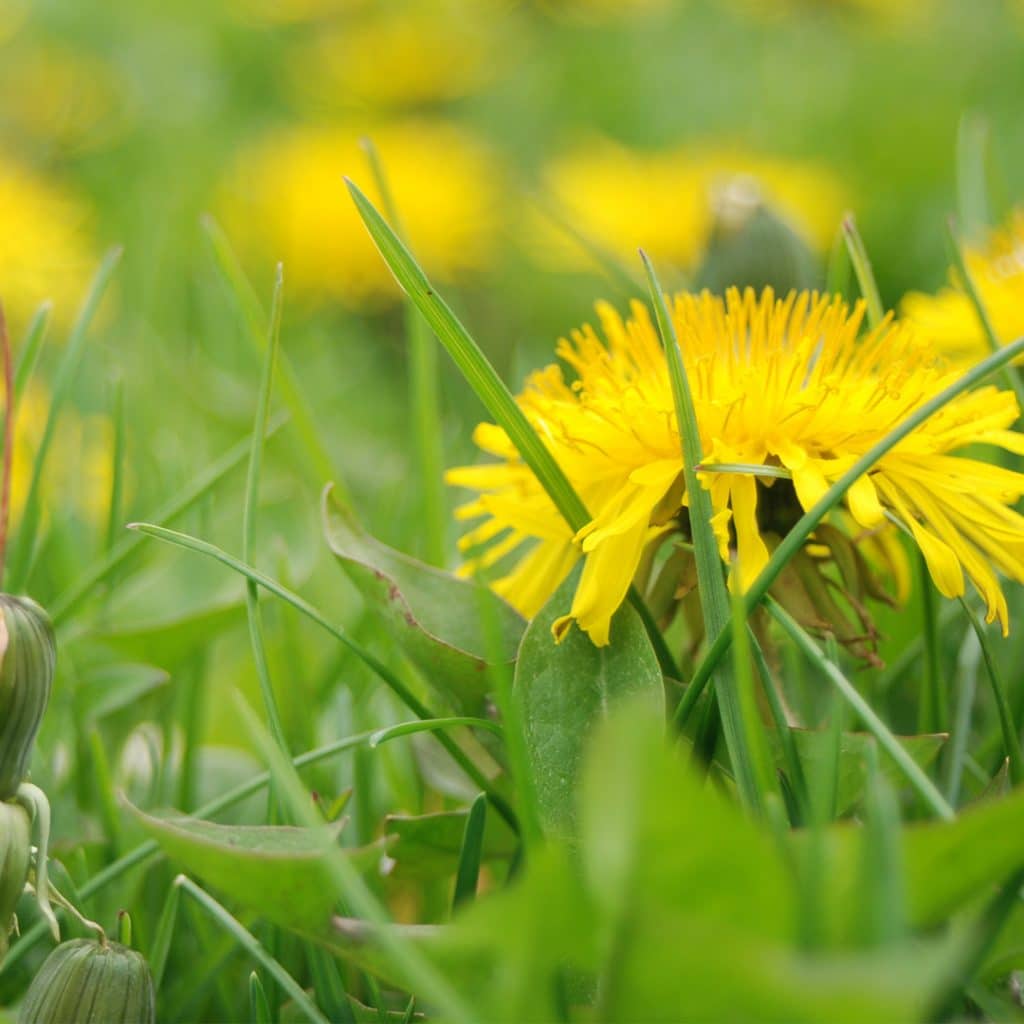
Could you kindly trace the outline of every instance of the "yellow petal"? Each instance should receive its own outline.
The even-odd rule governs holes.
[[[865,528],[872,529],[882,524],[885,520],[884,510],[879,500],[875,486],[870,477],[866,474],[857,479],[847,492],[847,502],[851,513],[856,521]]]

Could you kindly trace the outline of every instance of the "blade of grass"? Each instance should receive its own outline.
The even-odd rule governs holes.
[[[971,728],[972,713],[974,707],[981,648],[976,634],[972,629],[968,629],[957,658],[955,678],[960,682],[953,728],[946,767],[946,779],[945,794],[950,803],[955,806],[959,803],[961,783]]]
[[[947,731],[949,727],[949,715],[948,698],[943,677],[939,647],[937,606],[934,587],[923,556],[919,551],[916,560],[922,607],[922,633],[925,654],[924,665],[925,694],[919,708],[919,732],[930,733]]]
[[[346,179],[346,184],[358,211],[374,242],[398,283],[422,314],[488,412],[503,430],[575,534],[590,521],[590,514],[560,467],[546,447],[484,353],[441,296],[437,294],[420,267],[399,238],[355,184]],[[634,586],[628,596],[644,619],[664,673],[672,678],[680,678],[680,674],[658,628],[650,629],[654,622]]]
[[[327,1016],[337,1024],[355,1024],[355,1018],[348,997],[337,961],[324,949],[312,943],[307,943],[307,960],[317,1001]]]
[[[384,907],[380,904],[343,851],[333,843],[326,847],[324,862],[330,873],[338,894],[357,917],[378,927],[375,932],[383,949],[389,956],[393,965],[422,997],[436,1006],[441,1017],[459,1024],[469,1024],[477,1019],[472,1009],[450,983],[419,950],[389,926],[391,921]],[[236,706],[250,734],[269,763],[270,771],[295,820],[306,828],[317,828],[317,813],[291,763],[281,752],[241,696],[236,691]]]
[[[255,352],[262,355],[266,344],[268,318],[251,284],[245,274],[224,232],[212,216],[204,214],[201,219],[201,227],[210,245],[215,265],[230,296],[234,301],[247,338]],[[340,496],[348,500],[348,491],[343,477],[320,438],[310,404],[304,393],[294,368],[286,354],[282,354],[280,362],[280,391],[310,466],[318,482],[334,481]]]
[[[856,278],[862,295],[866,303],[869,326],[876,327],[883,322],[885,315],[884,306],[874,276],[870,260],[863,242],[857,230],[853,213],[847,213],[842,220],[842,230]]]
[[[985,627],[976,613],[965,600],[961,599],[961,605],[978,639],[997,709],[1002,735],[1004,754],[1009,761],[1010,776],[1015,786],[1024,782],[1024,765],[1019,736],[1006,695],[1006,687],[994,657]]]
[[[427,324],[413,303],[407,299],[405,303],[405,325],[409,358],[409,399],[412,412],[413,446],[417,456],[423,503],[423,528],[425,556],[429,564],[443,566],[446,558],[446,504],[443,477],[442,433],[439,394],[437,346]],[[385,215],[401,239],[406,240],[402,224],[379,153],[370,138],[361,141],[374,181],[380,195]]]
[[[880,770],[877,748],[873,745],[867,748],[868,781],[865,802],[865,824],[862,845],[862,878],[860,884],[864,897],[861,903],[862,939],[868,946],[892,944],[902,938],[906,929],[905,914],[906,897],[903,881],[905,875],[901,846],[901,825],[899,803],[890,785]]]
[[[173,884],[179,887],[201,907],[223,930],[232,936],[245,951],[262,966],[275,981],[290,997],[305,1019],[315,1024],[331,1024],[309,998],[304,990],[280,963],[274,960],[253,935],[215,899],[184,875],[178,875]]]
[[[118,569],[143,540],[139,535],[128,533],[103,556],[83,572],[75,583],[56,600],[51,607],[50,615],[55,627],[59,627],[75,609]],[[205,497],[226,477],[245,462],[251,447],[251,440],[247,438],[234,446],[197,476],[185,490],[152,514],[152,519],[162,524],[171,524]],[[272,437],[287,419],[284,415],[272,419],[267,429],[266,437]]]
[[[901,745],[885,724],[836,665],[822,654],[816,643],[774,599],[767,597],[765,603],[768,611],[817,669],[825,674],[841,696],[854,711],[883,748],[900,768],[913,787],[932,810],[945,820],[953,820],[955,812],[925,773]]]
[[[453,911],[462,905],[471,902],[475,899],[478,884],[487,806],[485,794],[481,793],[472,804],[467,818],[459,860],[454,889],[452,907]]]
[[[410,735],[450,728],[468,727],[484,729],[498,736],[505,735],[502,727],[497,721],[466,716],[460,716],[402,723],[374,731],[371,736],[369,746],[375,748],[394,739]]]
[[[20,523],[20,528],[11,553],[9,589],[16,593],[26,590],[37,539],[38,525],[42,519],[40,507],[40,489],[43,471],[55,435],[58,419],[76,378],[92,321],[121,258],[121,247],[115,247],[106,254],[92,282],[70,336],[54,379],[43,431],[34,462]]]
[[[960,241],[951,222],[947,227],[947,241],[951,263],[964,290],[973,308],[987,344],[993,353],[1000,351],[1002,346],[976,284],[967,264]],[[1017,399],[1019,411],[1024,414],[1024,385],[1017,370],[1007,362],[1002,367],[1003,378],[1013,391]]]
[[[113,423],[114,436],[111,463],[111,482],[104,550],[108,551],[112,549],[116,541],[122,525],[122,515],[125,445],[124,385],[122,379],[118,378],[114,385],[111,416]]]
[[[194,537],[147,523],[134,523],[130,528],[164,541],[211,557],[258,584],[298,610],[340,641],[373,671],[416,716],[426,721],[437,718],[387,666],[339,627],[335,626],[310,604],[269,577],[213,545]],[[505,801],[457,744],[441,731],[437,736],[438,741],[458,765],[480,789],[485,791],[495,808],[514,830],[518,828],[515,814]]]
[[[854,463],[798,521],[782,540],[758,577],[743,596],[747,616],[762,601],[781,570],[801,547],[827,513],[839,503],[846,492],[858,478],[871,469],[874,464],[940,409],[1024,351],[1024,336],[978,363],[951,385],[918,408]],[[677,707],[673,719],[677,729],[685,722],[715,668],[731,643],[731,630],[723,630],[715,637],[694,673],[691,681]]]
[[[986,155],[989,139],[989,126],[987,120],[968,111],[961,116],[958,126],[956,151],[957,157],[957,173],[956,178],[958,219],[965,229],[969,238],[974,239],[982,237],[992,223],[992,219],[988,195],[986,168]]]
[[[159,918],[151,949],[147,958],[152,973],[155,992],[160,991],[169,954],[180,901],[180,888],[172,884],[169,888],[165,902]]]
[[[826,277],[826,290],[828,294],[849,297],[850,291],[852,266],[850,260],[846,238],[842,222],[836,232],[828,261]]]
[[[272,1019],[270,1007],[257,972],[253,970],[249,977],[249,992],[250,1010],[254,1024],[272,1024]]]
[[[32,318],[21,346],[15,372],[14,387],[16,398],[21,397],[35,369],[46,335],[53,304],[49,300],[42,303]]]
[[[276,271],[263,372],[252,434],[243,510],[242,547],[242,561],[248,563],[253,561],[256,516],[265,432],[273,386],[275,366],[279,349],[283,285],[283,268],[279,263]],[[245,582],[247,618],[252,652],[265,711],[270,730],[282,751],[289,753],[282,719],[274,691],[266,655],[258,590],[256,582],[247,578]]]
[[[745,614],[733,615],[723,576],[721,559],[711,523],[713,513],[709,493],[698,480],[696,469],[702,462],[703,452],[692,394],[674,326],[653,266],[642,249],[640,255],[645,269],[649,291],[668,365],[679,435],[698,583],[698,592],[707,635],[713,636],[724,630],[740,628],[742,635],[733,638],[741,646],[746,639]],[[766,754],[759,730],[760,720],[751,721],[751,709],[756,720],[757,712],[751,701],[753,680],[750,675],[750,694],[742,694],[734,663],[720,662],[713,679],[727,747],[741,797],[753,813],[764,814],[763,764]],[[749,657],[745,657],[745,668],[749,677]],[[749,650],[742,650],[738,657],[749,655]]]

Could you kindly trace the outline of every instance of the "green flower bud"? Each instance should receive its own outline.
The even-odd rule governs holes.
[[[814,287],[819,279],[816,262],[807,244],[783,218],[763,203],[757,181],[738,176],[721,184],[714,199],[715,220],[702,263],[695,275],[695,285],[721,294],[730,286],[761,288],[771,285],[779,295],[785,295],[789,290]]]
[[[24,889],[30,866],[31,844],[31,824],[28,812],[22,805],[3,801],[0,805],[0,961],[7,951],[9,934],[13,925],[13,919],[18,900]]]
[[[48,701],[53,678],[56,654],[53,630],[46,612],[30,598],[0,594],[0,800],[6,800],[13,796],[26,775],[36,735]]]
[[[155,1021],[155,997],[149,966],[140,954],[113,941],[104,945],[89,939],[77,939],[58,945],[44,962],[27,990],[19,1012],[19,1024],[151,1024]]]

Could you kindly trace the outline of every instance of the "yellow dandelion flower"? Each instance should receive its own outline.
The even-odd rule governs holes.
[[[836,177],[825,168],[806,163],[761,156],[726,147],[685,147],[646,153],[603,140],[580,147],[553,162],[543,175],[542,187],[565,219],[602,249],[631,264],[641,244],[655,259],[684,268],[692,268],[703,252],[713,225],[716,198],[738,178],[810,243],[822,251],[830,245],[843,210],[850,201]],[[536,254],[551,267],[585,266],[587,254],[550,224],[535,222]]]
[[[5,155],[0,155],[0,222],[4,223],[0,237],[0,295],[5,305],[14,339],[43,299],[52,299],[57,323],[68,323],[76,312],[94,265],[87,239],[88,211],[77,199],[57,185]]]
[[[19,135],[70,152],[82,152],[108,145],[123,133],[130,120],[129,91],[110,65],[64,46],[48,44],[13,47],[0,68],[0,118]]]
[[[353,306],[395,301],[400,292],[366,232],[343,185],[343,174],[353,177],[373,201],[380,203],[360,142],[361,134],[350,130],[300,128],[273,136],[242,155],[236,171],[224,189],[223,207],[229,231],[243,245],[269,260],[284,260],[292,290],[310,299],[336,298]],[[487,265],[492,255],[500,202],[500,169],[488,149],[450,122],[420,120],[386,124],[370,132],[380,153],[411,245],[421,261],[439,280],[452,280]]]
[[[1017,209],[1005,226],[992,232],[981,246],[968,248],[964,253],[966,265],[999,339],[1004,345],[1024,334],[1024,209]],[[915,323],[923,334],[934,340],[937,347],[954,359],[976,360],[988,353],[988,345],[973,305],[952,273],[952,284],[934,296],[915,292],[904,297],[901,308],[903,316]]]
[[[849,309],[841,299],[794,291],[784,298],[732,289],[725,296],[679,294],[671,310],[692,387],[706,465],[740,468],[705,472],[722,559],[739,563],[742,579],[731,573],[731,586],[747,587],[767,563],[771,539],[785,533],[855,461],[912,412],[959,376],[934,358],[906,324],[889,320],[860,339],[864,305]],[[605,302],[597,307],[602,335],[588,324],[560,342],[556,352],[576,376],[571,381],[557,364],[533,374],[518,401],[594,517],[575,537],[502,431],[491,423],[478,426],[474,441],[498,462],[450,470],[448,482],[480,492],[458,512],[461,519],[484,519],[461,540],[473,572],[515,552],[519,563],[494,588],[527,616],[533,616],[581,557],[586,558],[570,615],[598,646],[609,642],[610,623],[645,557],[672,533],[686,535],[687,499],[670,381],[660,340],[645,305],[634,301],[627,320]],[[986,601],[989,622],[997,618],[1007,630],[1007,606],[996,572],[1024,582],[1024,519],[1010,507],[1024,492],[1024,475],[953,453],[969,444],[985,443],[1024,454],[1024,438],[1009,429],[1019,413],[1014,396],[989,385],[951,402],[896,447],[850,489],[836,526],[850,520],[865,532],[892,529],[887,516],[895,516],[911,532],[941,593],[952,598],[964,593],[966,574]],[[789,479],[771,479],[743,466],[781,469]]]
[[[419,4],[394,10],[376,11],[319,36],[296,50],[291,62],[290,81],[305,103],[326,109],[364,105],[374,108],[388,108],[435,103],[455,99],[474,92],[493,77],[509,40],[503,38],[500,50],[491,19],[453,16],[434,5]]]

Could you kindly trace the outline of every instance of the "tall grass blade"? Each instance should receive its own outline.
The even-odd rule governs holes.
[[[966,111],[961,117],[958,125],[956,150],[957,160],[957,171],[956,178],[958,219],[969,239],[975,240],[981,238],[993,223],[987,183],[987,153],[990,135],[988,121],[984,118]]]
[[[467,818],[459,860],[453,896],[453,910],[466,903],[472,902],[475,898],[479,878],[487,804],[485,794],[480,794],[472,804]]]
[[[396,280],[426,320],[488,412],[503,430],[573,531],[577,532],[590,521],[590,514],[562,470],[544,444],[484,353],[444,300],[434,289],[408,249],[355,184],[346,179],[348,190],[370,235]],[[628,597],[644,618],[664,672],[673,678],[679,678],[679,672],[659,630],[655,626],[638,592],[632,587]]]
[[[21,398],[36,367],[47,333],[52,306],[52,302],[46,301],[40,305],[33,317],[26,332],[25,339],[21,344],[15,370],[14,387],[16,398]]]
[[[55,376],[42,435],[36,454],[17,535],[11,554],[8,589],[16,593],[26,590],[37,540],[38,525],[42,520],[40,505],[40,490],[43,472],[55,434],[60,413],[69,396],[77,376],[91,324],[121,258],[121,247],[115,247],[106,254],[92,282],[72,331]]]
[[[714,636],[732,626],[735,641],[741,644],[746,640],[745,615],[732,616],[716,538],[711,525],[712,511],[710,495],[698,479],[696,469],[702,462],[703,452],[692,394],[679,346],[678,338],[653,266],[645,253],[640,252],[668,366],[679,433],[685,484],[698,582],[699,597],[707,636]],[[741,692],[734,665],[722,661],[715,674],[714,681],[726,742],[740,794],[750,809],[759,814],[764,812],[763,774],[760,770],[766,756],[756,708]],[[746,650],[736,655],[744,661],[752,698],[753,682]],[[760,758],[751,747],[759,738],[761,742]],[[736,628],[740,630],[742,637],[735,635]]]
[[[847,213],[842,222],[842,230],[851,262],[862,296],[866,302],[868,321],[871,327],[877,327],[884,320],[885,310],[877,285],[868,253],[859,233],[852,213]]]
[[[902,770],[907,779],[932,811],[945,820],[953,820],[955,812],[932,782],[837,666],[825,657],[813,640],[779,604],[769,597],[765,602],[768,611],[815,667],[827,677],[842,698],[854,711],[883,748]]]

